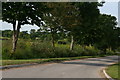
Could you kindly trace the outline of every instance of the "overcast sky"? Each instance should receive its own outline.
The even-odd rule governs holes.
[[[109,14],[117,17],[118,19],[118,2],[117,1],[115,2],[106,2],[103,7],[98,8],[100,9],[100,13],[104,14],[102,13],[106,14]],[[2,24],[2,27],[0,27],[0,30],[10,30],[8,29],[12,30],[12,25],[5,22],[0,21],[0,24]],[[21,31],[27,31],[25,30],[30,31],[32,29],[37,29],[35,30],[39,29],[39,27],[30,25],[25,25],[21,27]],[[111,0],[111,1],[112,1],[113,0]]]

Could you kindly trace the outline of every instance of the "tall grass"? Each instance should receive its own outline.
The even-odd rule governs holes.
[[[63,44],[58,44],[54,45],[57,47],[54,48],[52,47],[51,42],[45,41],[42,42],[37,40],[36,41],[26,40],[21,40],[21,38],[18,42],[17,49],[15,53],[14,52],[13,56],[11,56],[12,42],[12,40],[4,40],[2,44],[2,58],[5,59],[27,59],[42,58],[53,58],[68,57],[86,56],[94,56],[102,54],[100,53],[102,52],[93,46],[84,46],[84,47],[80,45],[76,45],[74,46],[74,50],[70,51],[69,48],[69,44],[61,45]],[[108,55],[109,53],[111,54],[108,50]]]

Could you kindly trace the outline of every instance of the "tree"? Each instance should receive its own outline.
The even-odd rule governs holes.
[[[46,24],[46,28],[44,29],[49,30],[51,30],[48,32],[51,32],[52,40],[52,44],[54,48],[55,46],[54,47],[55,33],[56,35],[58,31],[64,31],[62,32],[67,31],[67,33],[70,33],[71,37],[71,41],[70,50],[73,50],[75,38],[77,37],[78,33],[81,34],[81,32],[82,32],[87,28],[91,27],[95,22],[99,14],[99,11],[98,6],[101,4],[99,3],[84,2],[80,3],[71,3],[73,2],[67,3],[67,2],[65,3],[47,3],[48,8],[49,6],[50,11],[44,15],[45,22]],[[87,31],[83,33],[85,33],[88,31],[86,30]]]
[[[3,2],[2,6],[2,10],[3,16],[2,20],[12,24],[13,26],[13,45],[12,52],[14,53],[16,49],[18,38],[21,26],[21,25],[28,24],[34,25],[35,24],[39,26],[40,26],[41,22],[41,21],[43,14],[46,10],[45,6],[41,3],[37,3],[23,2],[11,2],[13,3],[9,2]]]
[[[65,11],[62,11],[66,13],[63,14],[62,25],[63,26],[65,27],[63,28],[70,32],[71,37],[71,41],[70,50],[73,50],[74,45],[74,41],[76,41],[80,38],[83,38],[85,36],[87,31],[91,29],[89,28],[92,27],[92,26],[95,22],[97,18],[99,15],[99,11],[98,7],[99,3],[95,2],[94,3],[92,2],[82,2],[78,3],[70,3],[68,4],[70,5],[66,6]],[[77,37],[80,36],[79,38]],[[84,36],[83,35],[84,33]]]
[[[38,29],[36,33],[38,38],[42,41],[50,41],[51,39],[51,35],[49,31],[41,29]],[[41,28],[42,28],[42,27],[41,26]]]
[[[2,20],[2,2],[0,2],[0,20]]]
[[[120,41],[119,43],[120,39],[120,27],[116,27],[114,30],[114,38],[115,36],[114,41],[114,48],[112,49],[118,49],[116,48],[120,47]]]
[[[60,24],[63,30],[64,31],[68,31],[66,32],[71,34],[71,41],[70,50],[73,50],[74,44],[74,37],[73,36],[74,32],[73,32],[78,26],[76,25],[80,24],[79,21],[81,20],[78,21],[79,18],[80,20],[80,16],[78,16],[79,11],[77,9],[75,5],[75,3],[64,3],[62,7],[62,12],[58,13],[62,15],[58,17],[60,17]]]
[[[110,15],[102,14],[99,16],[99,18],[96,26],[99,27],[95,29],[98,31],[99,31],[99,33],[93,36],[99,35],[98,36],[97,38],[100,39],[96,42],[94,42],[98,45],[96,46],[101,49],[105,52],[106,52],[106,48],[113,49],[114,49],[117,44],[115,43],[119,41],[117,40],[119,35],[118,34],[116,26],[117,25],[116,18],[116,17]]]
[[[12,31],[10,30],[6,30],[2,31],[2,37],[6,37],[11,38],[12,36]]]
[[[56,38],[57,34],[56,36],[57,32],[61,29],[60,21],[59,23],[60,19],[60,16],[63,16],[59,13],[62,13],[64,8],[63,9],[63,5],[66,3],[46,3],[46,4],[49,9],[49,11],[45,14],[44,15],[44,19],[45,25],[43,29],[51,34],[52,44],[53,48],[55,48],[55,42]]]

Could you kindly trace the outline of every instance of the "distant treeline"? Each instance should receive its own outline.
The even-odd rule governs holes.
[[[28,33],[28,31],[21,31],[19,34],[19,38],[21,39],[25,39],[38,40],[45,40],[50,41],[51,40],[51,36],[50,32],[46,32],[38,30],[36,31],[35,29],[31,29]],[[0,31],[2,34],[1,38],[2,37],[12,38],[13,34],[13,31],[11,30],[0,30]],[[56,39],[58,40],[63,39],[67,37],[67,34],[64,34],[59,32],[59,33],[56,34]]]
[[[106,33],[102,33],[102,32],[98,34],[92,35],[93,32],[94,34],[94,30],[92,33],[91,31],[91,37],[89,36],[84,38],[84,40],[80,40],[83,38],[77,38],[76,43],[76,44],[85,45],[92,45],[97,47],[101,49],[105,48],[109,48],[114,49],[118,48],[120,45],[119,40],[120,42],[120,27],[116,27],[115,29],[111,29],[114,31],[107,31],[110,29],[106,30],[103,30],[107,32]],[[47,41],[51,41],[52,37],[51,39],[51,34],[50,32],[46,32],[39,30],[36,31],[35,29],[31,29],[29,33],[27,32],[29,31],[21,31],[19,34],[19,39],[25,39],[34,40]],[[59,44],[61,43],[62,45],[62,43],[66,44],[66,42],[70,43],[70,36],[69,36],[70,34],[68,33],[64,34],[66,33],[59,32],[57,34],[56,32],[55,38],[55,42],[58,42]],[[10,39],[11,38],[12,40],[12,35],[13,31],[11,30],[0,30],[0,32],[2,32],[2,37],[5,37]],[[92,40],[92,39],[94,40],[93,36],[94,37],[96,36],[105,36],[102,38],[95,39],[95,42],[91,44],[90,44]]]

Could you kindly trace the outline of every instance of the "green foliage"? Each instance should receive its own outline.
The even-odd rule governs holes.
[[[65,47],[56,47],[54,53],[55,55],[53,56],[57,58],[64,57],[69,57],[69,49],[68,48],[64,46]]]
[[[18,47],[18,48],[14,54],[13,52],[13,58],[16,59],[28,59],[28,58],[33,56],[33,53],[31,53],[31,47],[29,46],[31,46],[29,42],[28,44],[28,42],[24,40],[20,40],[17,47]]]
[[[12,54],[11,52],[11,48],[12,44],[10,44],[11,42],[11,40],[3,40],[2,53],[2,58],[5,59],[26,59],[41,58],[54,58],[69,57],[85,56],[96,56],[101,55],[100,53],[102,52],[93,46],[87,46],[75,45],[74,50],[70,51],[69,48],[69,44],[62,45],[60,44],[56,44],[56,48],[55,46],[54,50],[50,42],[45,41],[43,42],[42,40],[42,42],[38,40],[34,40],[34,41],[29,40],[19,39],[18,46],[16,47],[18,47],[15,53]],[[107,49],[107,53],[108,55],[111,54],[109,55],[113,54],[113,51],[108,51]]]
[[[40,23],[41,19],[39,18],[42,18],[43,13],[46,11],[46,6],[42,3],[37,3],[39,2],[35,3],[37,2],[30,3],[32,2],[18,2],[20,3],[16,2],[12,2],[14,3],[8,2],[3,2],[2,5],[2,20],[12,24],[16,21],[18,20],[20,23],[20,25],[29,24],[33,24],[31,25],[35,24],[39,26],[40,26]],[[39,23],[37,22],[38,20],[39,22]],[[32,21],[29,21],[30,20]]]
[[[69,49],[69,56],[73,57],[77,56],[81,56],[83,54],[84,50],[84,48],[83,47],[79,45],[75,45],[74,48],[74,50],[70,51]]]
[[[46,58],[53,57],[53,54],[54,56],[52,45],[51,47],[50,42],[45,42],[35,41],[37,42],[33,42],[31,46],[32,53],[34,53],[34,56],[40,58]]]
[[[23,31],[19,33],[19,38],[24,39],[30,39],[30,34],[28,34],[28,31]]]
[[[114,55],[115,53],[115,52],[109,49],[106,49],[106,54]]]
[[[3,43],[2,50],[2,55],[3,59],[22,59],[27,58],[25,59],[29,58],[30,55],[32,56],[33,55],[29,54],[31,51],[30,52],[30,47],[31,46],[27,45],[27,42],[22,40],[20,40],[20,43],[19,41],[17,48],[18,46],[18,48],[15,53],[14,52],[12,57],[12,50],[11,52],[12,44],[8,44],[12,42],[12,40],[6,40],[8,41],[3,41],[2,45]]]
[[[10,52],[11,48],[12,47],[10,43],[11,43],[11,40],[6,40],[8,41],[4,40],[2,42],[2,58],[5,59],[10,59],[10,54],[11,56]]]
[[[2,31],[2,37],[6,37],[11,38],[12,36],[13,31],[9,30],[6,30]]]
[[[96,36],[96,39],[93,39],[97,41],[94,41],[94,44],[98,45],[95,47],[99,47],[97,48],[104,50],[102,49],[106,49],[110,47],[111,47],[112,51],[113,50],[119,45],[120,47],[119,42],[119,28],[116,28],[117,22],[116,21],[116,17],[110,15],[102,14],[101,15],[100,14],[97,22],[96,25],[97,26],[96,30],[96,34],[93,35]]]
[[[119,46],[116,50],[116,52],[120,52],[120,48]]]
[[[93,46],[86,46],[85,49],[84,55],[90,56],[91,54],[93,56],[100,55],[100,50],[97,49]]]

